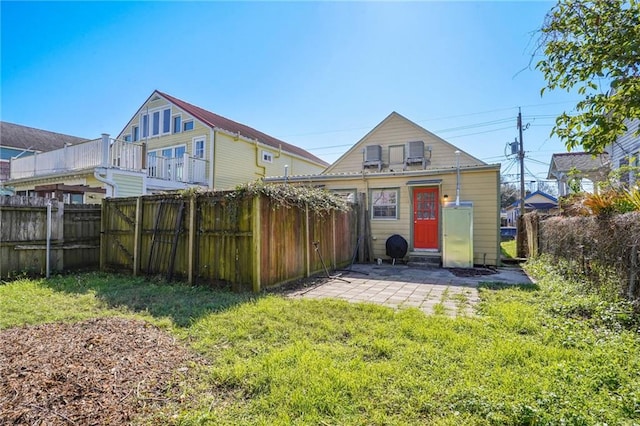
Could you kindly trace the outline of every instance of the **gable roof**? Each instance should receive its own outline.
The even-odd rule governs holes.
[[[44,152],[62,148],[67,144],[76,144],[87,141],[88,139],[34,128],[6,122],[2,121],[0,124],[0,146],[14,148],[29,151],[37,151]]]
[[[326,169],[323,173],[330,173],[336,165],[340,163],[342,159],[346,157],[359,147],[368,138],[395,117],[405,121],[407,123],[437,140],[443,144],[451,147],[452,149],[459,150],[459,148],[433,133],[393,110],[389,115],[359,140],[348,150]],[[477,162],[477,165],[486,166],[488,164],[464,151],[460,150],[462,152],[467,156]]]
[[[246,138],[256,140],[275,149],[280,149],[307,159],[314,162],[326,166],[330,165],[328,163],[316,156],[301,148],[278,139],[253,128],[221,116],[157,90],[154,92],[212,128],[216,128],[240,135]]]
[[[529,194],[525,198],[525,207],[540,210],[544,210],[554,208],[558,206],[558,200],[554,197],[547,193],[539,190],[538,190]],[[546,203],[541,201],[537,202],[531,201],[532,197],[540,196],[548,200]],[[509,209],[519,207],[521,201],[517,200],[509,206]]]
[[[595,156],[586,152],[571,152],[567,153],[553,153],[551,160],[547,179],[557,179],[556,173],[566,173],[575,167],[579,171],[584,174],[595,172],[599,172],[609,167],[609,156],[607,152]]]

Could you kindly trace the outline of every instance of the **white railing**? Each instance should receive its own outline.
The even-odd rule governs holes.
[[[41,153],[36,153],[30,156],[11,159],[11,179],[15,179],[54,174],[62,172],[100,167],[114,167],[129,170],[142,170],[143,146],[139,144],[110,139],[108,137],[89,141],[74,145],[70,145],[57,150]]]
[[[143,157],[143,145],[141,144],[134,143],[117,140],[112,140],[110,147],[110,165],[121,169],[138,171],[142,169],[143,165],[142,161]]]
[[[207,161],[199,158],[193,157],[186,154],[181,157],[165,157],[154,155],[148,155],[147,161],[148,177],[173,181],[189,183],[207,183],[206,175]]]

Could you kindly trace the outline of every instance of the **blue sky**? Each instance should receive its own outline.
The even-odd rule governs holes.
[[[549,136],[554,116],[573,107],[578,95],[558,92],[539,94],[544,82],[541,73],[529,65],[535,42],[535,33],[553,2],[212,2],[1,2],[1,120],[93,139],[104,132],[116,135],[155,88],[304,148],[331,163],[394,110],[487,163],[503,162],[503,173],[517,173],[512,160],[504,156],[505,145],[517,137],[516,116],[521,105],[525,123],[531,124],[524,134],[527,180],[544,179],[552,152],[565,152],[562,142]]]

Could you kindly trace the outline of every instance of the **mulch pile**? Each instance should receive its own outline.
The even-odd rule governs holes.
[[[177,393],[171,389],[178,375],[184,375],[198,361],[195,355],[166,333],[146,322],[120,318],[100,318],[73,324],[59,323],[11,328],[0,332],[0,424],[93,425],[120,425],[130,423],[138,414],[159,408],[173,400],[177,401]]]

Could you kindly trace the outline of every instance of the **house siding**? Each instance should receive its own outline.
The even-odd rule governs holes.
[[[424,141],[425,149],[431,146],[431,160],[427,165],[427,169],[440,169],[456,167],[457,159],[455,152],[457,148],[431,133],[423,129],[397,114],[393,114],[365,137],[326,171],[333,173],[342,173],[362,170],[364,147],[368,145],[380,145],[382,149],[383,170],[388,170],[389,164],[389,146],[403,145],[411,141]],[[460,152],[460,166],[468,166],[485,164],[466,153]]]
[[[288,167],[288,175],[301,175],[317,173],[321,172],[324,168],[291,155],[284,151],[277,150],[272,148],[241,137],[234,137],[225,132],[217,131],[215,138],[216,147],[215,155],[217,160],[215,170],[215,189],[230,189],[240,184],[253,181],[266,176],[283,176],[286,164]],[[272,157],[271,163],[262,160],[263,151],[270,153]]]
[[[474,264],[498,265],[500,213],[497,193],[499,185],[499,169],[486,169],[478,171],[462,170],[460,182],[460,200],[473,202],[474,252]],[[409,249],[413,250],[413,219],[412,206],[413,188],[420,188],[420,185],[406,185],[415,178],[401,175],[397,176],[360,179],[346,182],[337,177],[336,180],[322,180],[327,190],[355,190],[359,193],[365,193],[368,200],[371,189],[399,189],[399,202],[398,219],[371,219],[371,228],[373,257],[387,259],[385,245],[387,238],[394,234],[402,235],[409,244]],[[441,209],[444,195],[448,195],[449,202],[454,202],[456,193],[456,174],[455,170],[441,174],[430,175],[429,180],[437,181],[441,180],[440,184],[430,185],[439,187],[439,200]],[[370,200],[368,202],[368,211],[371,212]],[[439,244],[441,250],[442,244],[441,238]]]
[[[126,197],[139,196],[143,194],[143,177],[140,175],[131,175],[114,173],[111,178],[117,186],[117,197]]]
[[[620,162],[628,156],[638,156],[640,151],[640,136],[636,136],[635,133],[640,126],[640,119],[633,120],[624,120],[627,127],[627,132],[619,137],[616,142],[616,143],[609,147],[612,169],[616,169],[620,167]]]

